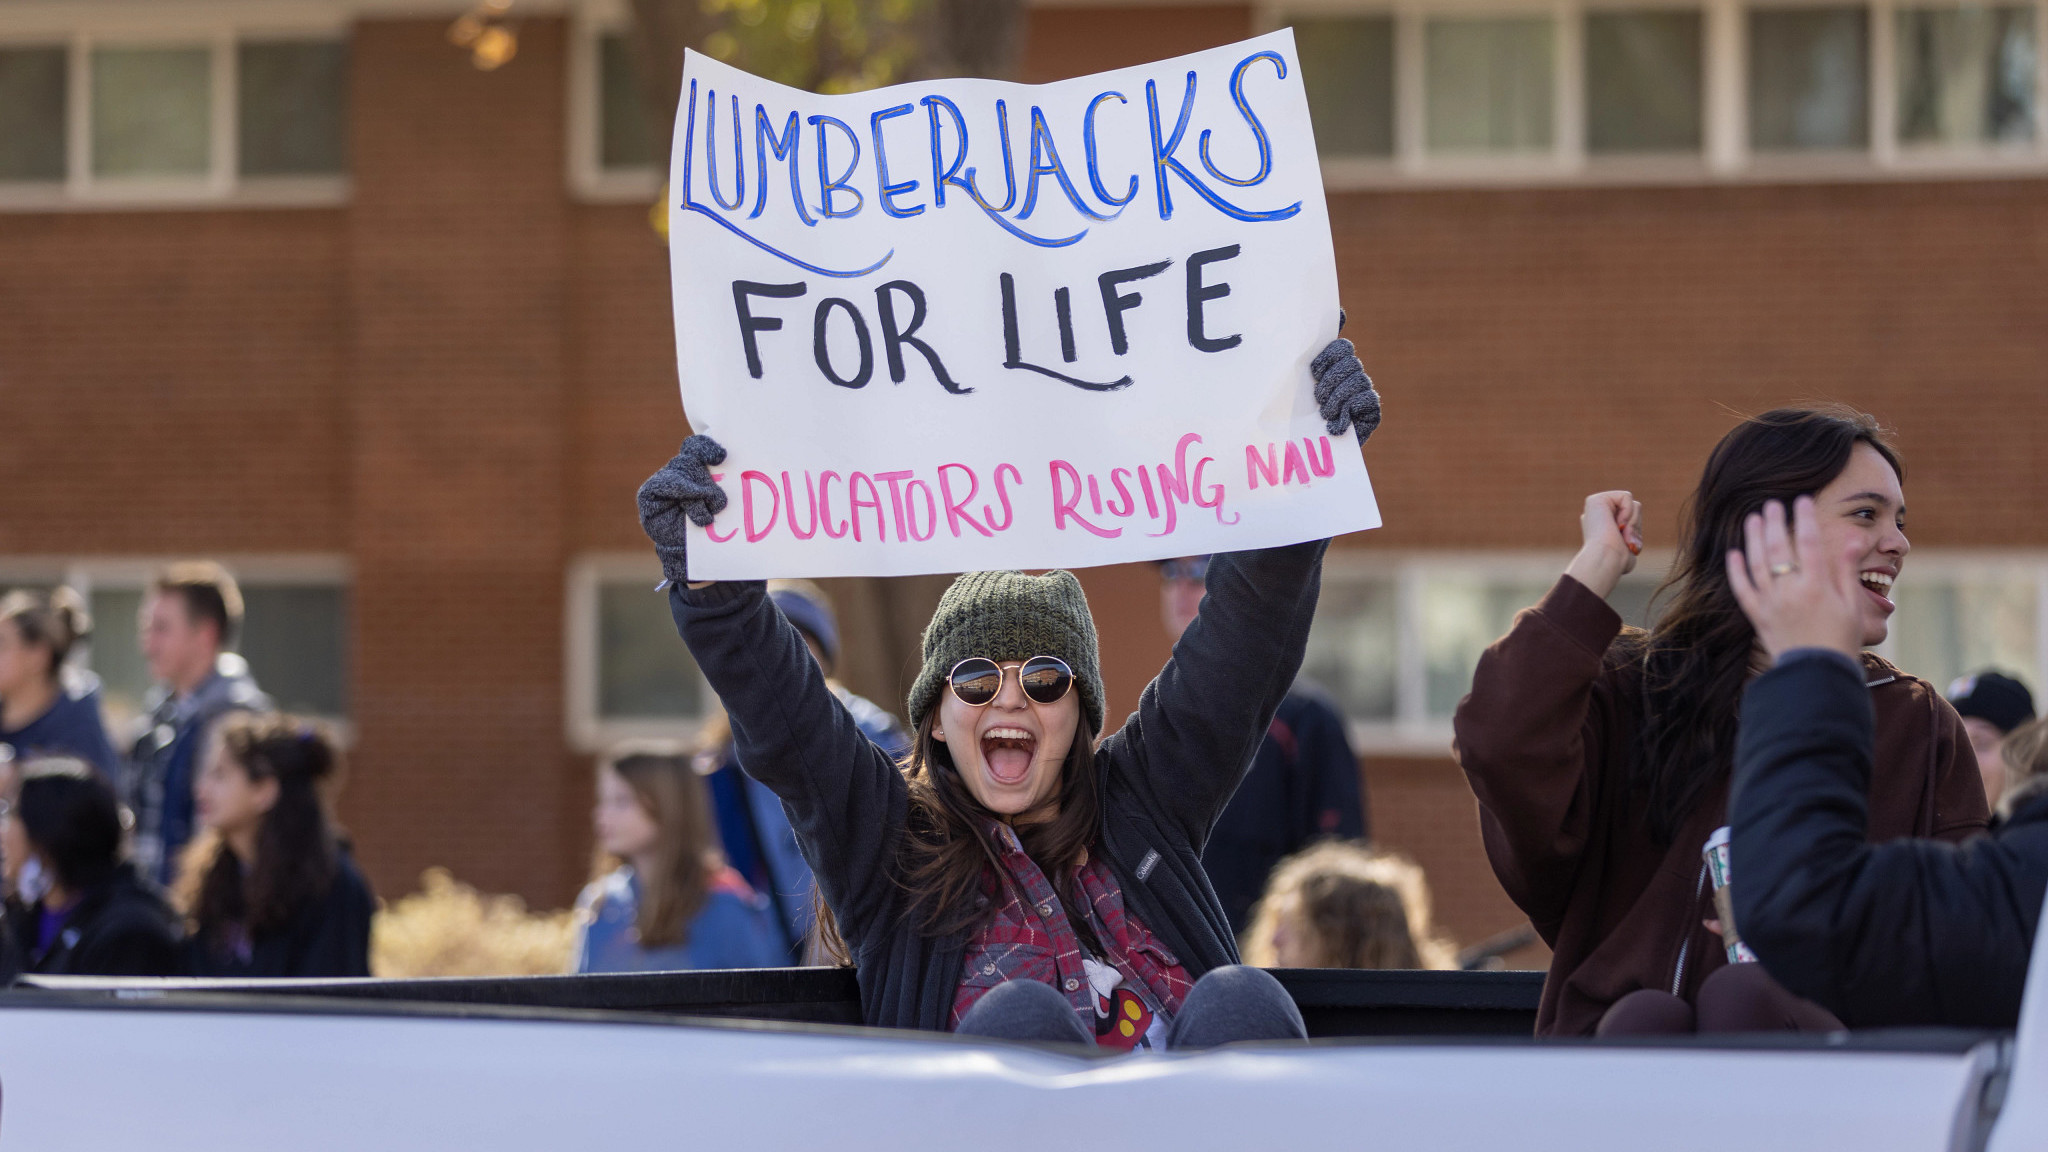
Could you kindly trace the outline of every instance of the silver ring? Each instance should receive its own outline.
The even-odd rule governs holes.
[[[1781,577],[1798,571],[1798,564],[1791,562],[1781,562],[1770,567],[1769,572],[1773,577]]]

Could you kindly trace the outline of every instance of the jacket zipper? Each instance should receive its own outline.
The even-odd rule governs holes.
[[[1671,991],[1674,996],[1682,996],[1682,987],[1688,959],[1691,940],[1691,930],[1689,927],[1682,941]],[[1707,867],[1704,859],[1696,882],[1692,913],[1697,913],[1701,894],[1704,890],[1708,874]]]

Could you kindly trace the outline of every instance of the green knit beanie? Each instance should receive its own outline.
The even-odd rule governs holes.
[[[1016,571],[986,571],[963,574],[945,591],[922,640],[923,665],[907,700],[911,728],[918,729],[943,692],[948,674],[961,660],[978,656],[1002,662],[1021,661],[1040,655],[1058,656],[1073,669],[1083,712],[1096,732],[1102,731],[1105,707],[1095,628],[1081,584],[1070,572],[1056,570],[1035,576]]]

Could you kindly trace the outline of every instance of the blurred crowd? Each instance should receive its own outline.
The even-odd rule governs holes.
[[[82,598],[68,588],[11,592],[0,604],[0,879],[6,894],[5,964],[34,974],[341,978],[371,975],[377,903],[334,812],[346,762],[344,744],[325,721],[278,713],[234,648],[243,608],[233,575],[210,561],[167,566],[151,582],[138,619],[140,645],[155,685],[133,730],[110,736],[97,680],[70,657],[93,630]],[[779,799],[741,769],[722,713],[690,741],[621,744],[600,758],[595,780],[593,876],[575,906],[566,968],[578,972],[740,968],[835,962],[818,935],[816,886]],[[1286,697],[1237,796],[1220,820],[1202,860],[1252,963],[1287,967],[1454,968],[1456,951],[1432,927],[1426,880],[1410,859],[1369,845],[1359,764],[1330,698],[1304,679]],[[413,906],[437,909],[406,920],[388,974],[526,972],[554,967],[547,918],[492,908],[444,874],[431,874]],[[774,581],[770,590],[864,734],[894,757],[908,753],[911,740],[898,717],[829,677],[841,658],[841,635],[829,597],[810,581]],[[1162,563],[1162,620],[1176,639],[1193,619],[1202,597],[1206,557]]]

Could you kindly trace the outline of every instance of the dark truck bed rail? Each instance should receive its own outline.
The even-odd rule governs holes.
[[[385,980],[151,980],[147,988],[255,995],[313,996],[421,1003],[592,1010],[856,1025],[862,1022],[853,970],[837,968],[786,968],[567,976]],[[1543,973],[1278,969],[1273,972],[1296,1000],[1313,1037],[1422,1036],[1529,1036],[1533,1029]],[[67,979],[44,981],[28,975],[20,983],[79,991],[104,990],[110,997],[144,984],[135,981]]]

